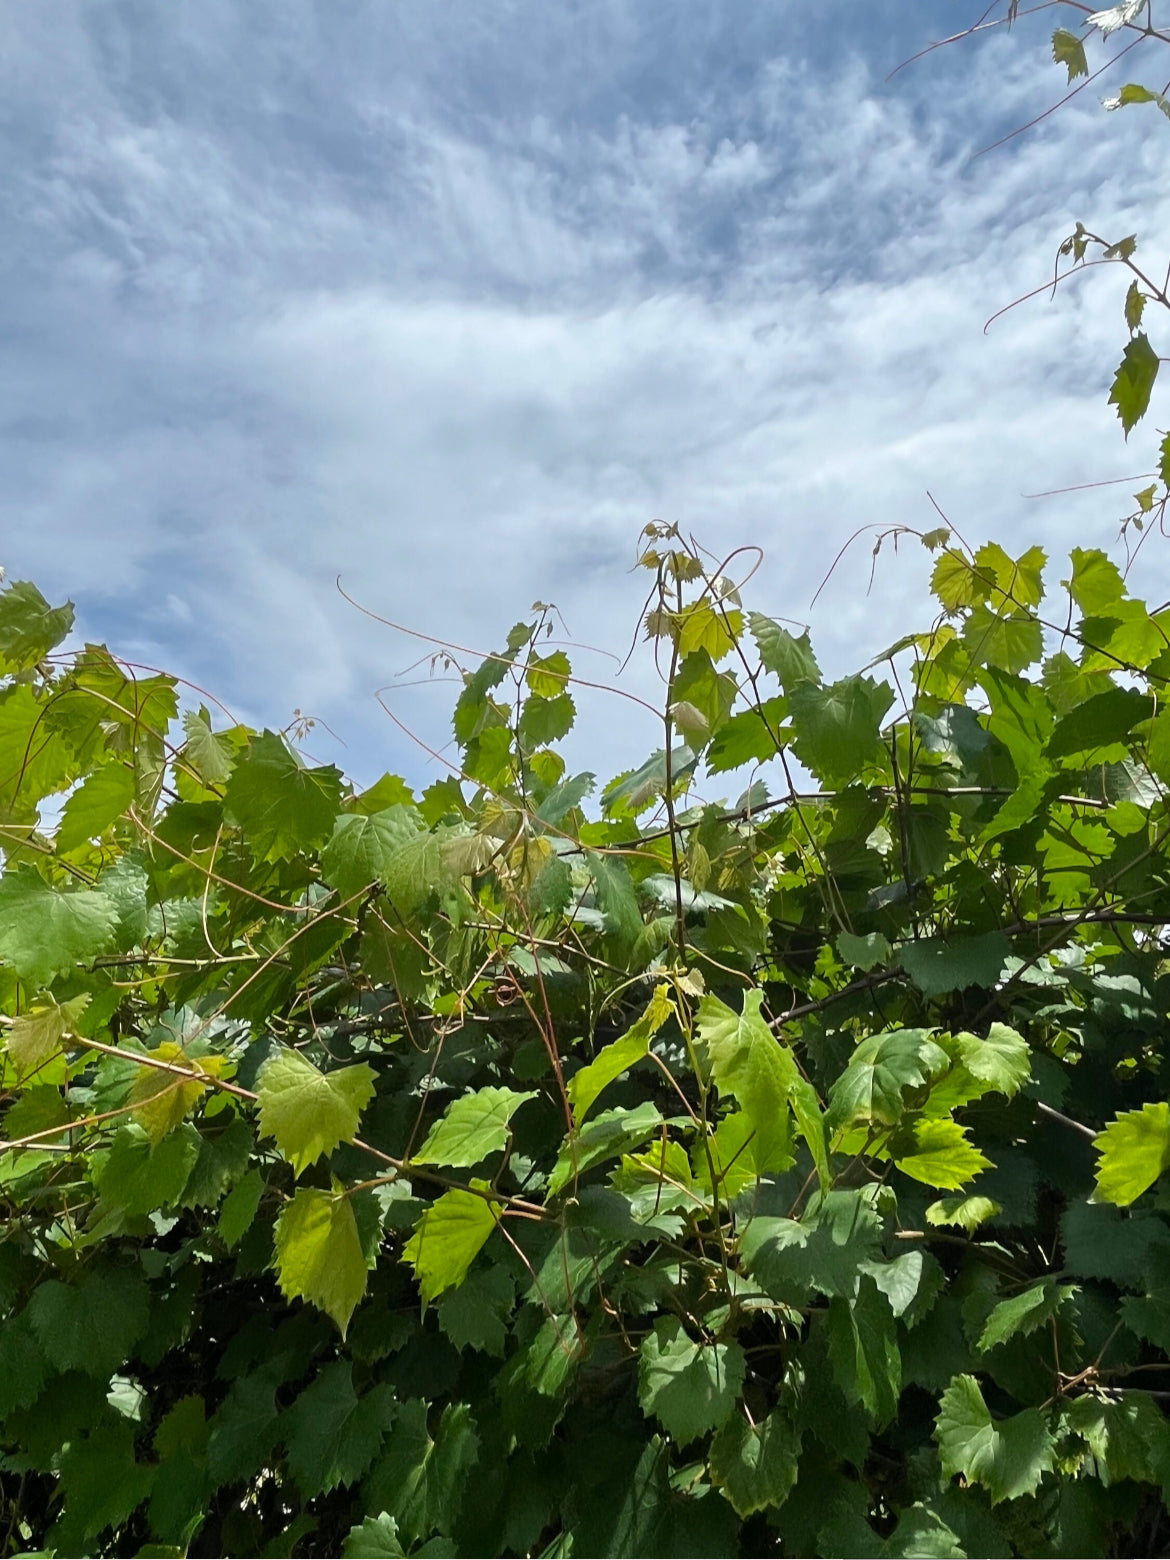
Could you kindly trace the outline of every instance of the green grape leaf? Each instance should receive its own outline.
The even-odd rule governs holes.
[[[987,1490],[992,1504],[1034,1493],[1045,1473],[1053,1470],[1055,1459],[1054,1437],[1043,1413],[1031,1407],[1005,1420],[995,1421],[986,1405],[976,1379],[964,1373],[955,1377],[942,1396],[936,1423],[936,1435],[944,1477],[958,1476]]]
[[[1064,1304],[1078,1293],[1077,1286],[1063,1285],[1047,1280],[997,1304],[986,1321],[976,1346],[983,1353],[1017,1335],[1027,1336],[1056,1316]]]
[[[74,791],[65,804],[54,842],[58,853],[68,853],[91,839],[99,837],[109,825],[124,814],[135,798],[136,787],[133,769],[120,763],[109,763],[95,771]]]
[[[1002,1211],[1001,1205],[993,1200],[983,1196],[961,1196],[940,1199],[926,1207],[925,1216],[927,1223],[936,1226],[957,1226],[970,1233],[980,1224]]]
[[[137,1271],[122,1266],[85,1269],[75,1283],[67,1284],[55,1279],[44,1281],[34,1290],[26,1310],[45,1358],[59,1371],[78,1370],[108,1381],[146,1331],[149,1318],[148,1289]]]
[[[499,1204],[473,1191],[454,1189],[446,1192],[425,1210],[402,1254],[413,1267],[424,1302],[430,1302],[448,1289],[461,1284],[477,1255],[495,1228],[499,1214]],[[473,1180],[470,1185],[485,1193],[488,1189],[487,1182]]]
[[[606,1087],[648,1054],[650,1041],[675,1011],[667,985],[658,985],[646,1009],[625,1034],[602,1049],[594,1059],[570,1079],[566,1090],[577,1127],[581,1126],[593,1105]]]
[[[332,1317],[344,1339],[353,1311],[366,1289],[367,1265],[351,1199],[343,1193],[301,1187],[282,1210],[275,1228],[276,1273],[282,1292],[289,1298],[303,1298]]]
[[[380,1383],[359,1399],[353,1387],[351,1362],[337,1361],[323,1368],[282,1417],[281,1428],[288,1450],[288,1465],[303,1495],[308,1499],[352,1483],[362,1476],[380,1450],[383,1438],[393,1419],[395,1404],[390,1386]]]
[[[71,602],[56,608],[50,608],[48,602],[35,585],[26,581],[13,581],[0,595],[0,675],[12,675],[32,668],[67,637],[73,626],[74,608]]]
[[[606,931],[624,942],[633,942],[642,930],[642,919],[634,886],[628,867],[620,857],[590,852],[588,856],[589,867],[594,881],[597,904],[605,918]]]
[[[113,902],[102,892],[89,889],[70,891],[52,887],[30,867],[21,866],[0,875],[0,957],[31,990],[47,986],[55,977],[72,972],[78,965],[86,965],[114,944],[118,918]]]
[[[939,1515],[921,1502],[916,1503],[902,1512],[893,1532],[877,1552],[880,1560],[927,1560],[964,1560],[969,1552],[960,1542],[957,1534],[942,1519]]]
[[[422,821],[414,807],[398,804],[376,813],[343,813],[336,818],[332,835],[321,851],[322,878],[337,890],[343,900],[351,899],[372,884],[383,880],[394,861],[395,853],[420,835]]]
[[[155,1469],[134,1461],[134,1426],[124,1422],[103,1425],[99,1433],[72,1439],[62,1450],[58,1462],[65,1507],[63,1515],[54,1531],[63,1554],[88,1554],[94,1552],[88,1541],[108,1527],[122,1525],[150,1493]]]
[[[563,650],[558,650],[545,657],[534,656],[529,660],[525,676],[525,680],[531,694],[539,698],[553,700],[564,693],[567,680],[571,674],[571,663]]]
[[[770,1295],[785,1304],[805,1305],[811,1292],[852,1299],[856,1294],[862,1268],[879,1257],[882,1224],[870,1201],[856,1190],[833,1190],[815,1198],[801,1221],[771,1217],[753,1217],[741,1237],[740,1254],[749,1272]]]
[[[889,959],[892,951],[890,943],[882,933],[874,932],[859,936],[848,932],[843,932],[837,937],[836,946],[844,962],[864,971],[869,971]]]
[[[933,997],[972,986],[994,988],[999,980],[1005,959],[1011,954],[1010,940],[1002,932],[991,932],[977,936],[948,939],[935,938],[903,943],[897,951],[898,961],[926,996]]]
[[[438,1298],[437,1311],[440,1328],[458,1350],[469,1348],[496,1357],[503,1357],[515,1292],[512,1278],[503,1267],[487,1267],[470,1272],[459,1286],[445,1290]]]
[[[216,1232],[229,1251],[235,1247],[252,1224],[264,1190],[263,1178],[257,1169],[252,1169],[233,1187],[221,1206]]]
[[[894,1030],[872,1036],[858,1046],[830,1092],[828,1121],[835,1129],[869,1122],[885,1126],[895,1125],[902,1115],[906,1091],[925,1087],[930,1079],[951,1065],[946,1052],[932,1040],[926,1029]]]
[[[585,1124],[572,1140],[567,1140],[562,1147],[549,1180],[548,1194],[555,1197],[573,1178],[575,1173],[582,1174],[594,1165],[619,1155],[643,1143],[661,1129],[664,1118],[652,1102],[644,1101],[633,1109],[618,1108],[604,1112]]]
[[[1065,1422],[1069,1429],[1084,1439],[1111,1483],[1131,1478],[1139,1483],[1163,1484],[1170,1455],[1170,1426],[1154,1399],[1142,1392],[1127,1392],[1121,1401],[1108,1401],[1088,1392],[1067,1403]]]
[[[375,1516],[367,1516],[360,1525],[352,1527],[344,1542],[341,1553],[344,1560],[405,1560],[406,1552],[399,1541],[397,1522],[384,1511]]]
[[[790,732],[783,725],[787,709],[784,699],[776,698],[765,702],[759,709],[747,709],[733,716],[724,723],[716,734],[707,753],[706,766],[710,774],[724,773],[750,763],[761,763],[774,758]]]
[[[1170,1165],[1170,1103],[1156,1102],[1118,1116],[1093,1142],[1100,1154],[1096,1175],[1098,1197],[1123,1207],[1133,1202],[1147,1190]]]
[[[660,1318],[641,1345],[638,1397],[644,1412],[657,1418],[669,1435],[682,1447],[731,1418],[744,1380],[745,1366],[743,1351],[739,1344],[703,1344],[692,1342],[677,1317]]]
[[[796,1482],[801,1442],[801,1436],[777,1408],[757,1423],[749,1424],[741,1415],[733,1415],[716,1433],[712,1440],[709,1454],[712,1482],[721,1489],[740,1517],[745,1518],[768,1507],[776,1508],[782,1505]]]
[[[956,1190],[991,1166],[991,1162],[969,1141],[966,1130],[948,1117],[917,1120],[910,1129],[900,1131],[890,1143],[888,1151],[899,1170],[917,1180],[943,1190]]]
[[[811,646],[807,629],[797,638],[779,624],[760,613],[752,613],[749,617],[749,628],[756,645],[763,667],[778,678],[786,693],[802,682],[820,686],[821,673]]]
[[[1031,1055],[1027,1042],[1014,1030],[999,1021],[990,1026],[986,1039],[965,1032],[956,1036],[959,1059],[973,1079],[1010,1098],[1015,1094],[1031,1075]]]
[[[712,1075],[721,1095],[735,1099],[755,1128],[754,1160],[761,1172],[785,1169],[791,1162],[792,1127],[789,1099],[801,1078],[791,1051],[778,1040],[760,1013],[764,992],[755,987],[744,994],[743,1011],[738,1015],[717,997],[705,994],[698,1009],[698,1031],[708,1057]]]
[[[859,675],[820,688],[806,682],[795,685],[787,698],[795,732],[794,749],[798,758],[827,786],[846,785],[882,757],[880,722],[894,700],[894,689],[867,676]]]
[[[330,835],[341,804],[341,774],[334,766],[306,767],[279,734],[265,730],[237,760],[224,794],[224,809],[228,820],[241,828],[257,861],[290,860],[301,852],[323,845]]]
[[[573,726],[576,714],[574,701],[568,693],[562,693],[550,699],[534,694],[524,701],[521,711],[518,733],[521,746],[528,752],[563,738]]]
[[[171,1134],[155,1145],[141,1126],[131,1125],[118,1130],[109,1148],[94,1156],[93,1167],[94,1184],[104,1203],[132,1215],[144,1215],[156,1209],[178,1203],[199,1155],[200,1138],[193,1128]]]
[[[298,1176],[321,1156],[329,1154],[341,1143],[351,1141],[357,1134],[361,1113],[373,1098],[376,1074],[366,1062],[323,1074],[298,1052],[283,1047],[274,1051],[261,1068],[257,1084],[261,1134],[274,1137],[282,1154],[289,1160]]]
[[[488,1155],[502,1150],[507,1143],[511,1118],[526,1101],[536,1097],[535,1091],[519,1093],[507,1088],[489,1086],[453,1101],[443,1116],[433,1127],[419,1151],[411,1156],[413,1163],[438,1165],[448,1167],[469,1167],[477,1164]]]
[[[1115,405],[1126,436],[1147,411],[1159,367],[1159,357],[1142,331],[1134,336],[1127,344],[1110,391],[1109,404]]]
[[[880,1426],[889,1422],[895,1414],[901,1389],[901,1362],[896,1339],[896,1323],[888,1301],[868,1273],[859,1276],[856,1300],[830,1299],[827,1327],[829,1354],[838,1385],[849,1403],[860,1403]]]
[[[433,1439],[427,1425],[427,1402],[415,1399],[401,1405],[386,1446],[363,1486],[363,1506],[390,1514],[408,1547],[433,1532],[449,1533],[457,1517],[470,1470],[478,1460],[480,1443],[469,1407],[464,1403],[447,1403]],[[448,1554],[451,1546],[442,1544],[416,1552]]]

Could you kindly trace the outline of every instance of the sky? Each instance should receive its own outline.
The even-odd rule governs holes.
[[[632,566],[647,521],[675,521],[719,557],[743,545],[763,548],[748,607],[809,624],[823,668],[844,676],[930,616],[926,556],[914,541],[883,549],[869,593],[872,540],[856,542],[810,609],[833,558],[858,528],[937,524],[928,491],[967,540],[1048,547],[1054,585],[1070,545],[1115,547],[1129,486],[1039,500],[1024,495],[1140,473],[1151,465],[1153,429],[1125,442],[1105,396],[1124,341],[1121,277],[1098,270],[983,327],[991,314],[1050,275],[1057,245],[1078,218],[1110,236],[1139,231],[1142,255],[1170,249],[1169,127],[1153,109],[1101,110],[1123,67],[1007,146],[974,155],[1060,98],[1064,76],[1048,58],[1053,12],[937,51],[887,79],[907,56],[978,18],[967,0],[823,0],[815,5],[717,0],[426,0],[39,0],[0,11],[0,565],[78,607],[78,634],[192,680],[252,724],[285,727],[296,709],[321,720],[306,749],[366,785],[387,769],[422,784],[444,772],[381,708],[448,757],[454,684],[428,681],[429,645],[363,616],[336,588],[387,620],[478,651],[494,650],[535,599],[556,603],[581,676],[611,680],[634,636],[648,578]],[[603,777],[642,761],[661,736],[629,703],[583,692],[570,753]],[[1154,536],[1134,567],[1135,592],[1170,597],[1170,557]],[[656,698],[652,661],[639,652],[621,685]]]

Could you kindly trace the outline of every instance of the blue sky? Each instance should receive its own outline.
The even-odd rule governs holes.
[[[1170,240],[1165,123],[1151,109],[1104,117],[1096,84],[1036,130],[973,162],[970,155],[1060,96],[1045,44],[1055,18],[937,52],[886,82],[895,63],[978,15],[962,0],[826,0],[816,5],[639,0],[392,3],[388,0],[41,0],[0,14],[0,314],[6,371],[0,378],[0,564],[78,605],[81,632],[209,687],[246,720],[281,726],[297,707],[327,721],[308,746],[366,783],[387,768],[424,780],[437,769],[386,717],[373,697],[425,649],[353,612],[333,580],[387,619],[489,650],[536,597],[558,603],[574,639],[624,654],[647,582],[630,571],[638,531],[651,518],[678,520],[716,552],[755,542],[767,551],[751,604],[800,621],[834,554],[859,525],[933,522],[928,487],[971,541],[1112,546],[1127,488],[1038,503],[1022,494],[1143,470],[1154,435],[1124,443],[1103,397],[1122,342],[1121,279],[1099,273],[982,331],[987,316],[1047,274],[1057,244],[1077,217],[1157,251]],[[927,612],[922,558],[883,556],[870,597],[865,543],[847,558],[811,614],[815,646],[832,672],[850,671]],[[607,773],[641,760],[657,735],[600,699],[582,698],[579,756]],[[453,687],[388,693],[400,718],[441,747]],[[1155,538],[1141,556],[1137,592],[1170,596],[1170,573]],[[576,668],[604,679],[616,663],[582,651]],[[651,672],[632,668],[626,685],[648,692]]]

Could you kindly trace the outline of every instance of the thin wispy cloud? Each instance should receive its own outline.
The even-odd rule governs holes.
[[[385,617],[486,649],[536,597],[557,602],[574,637],[625,652],[646,580],[629,572],[637,531],[652,517],[681,521],[717,553],[751,541],[769,554],[752,587],[768,609],[800,619],[839,546],[860,525],[931,524],[928,487],[970,537],[1109,544],[1124,504],[1106,492],[1038,504],[1022,493],[1140,470],[1103,401],[1121,335],[1119,283],[1098,272],[983,329],[988,316],[1039,280],[1075,217],[1170,243],[1162,120],[1135,114],[1106,122],[1091,91],[1004,150],[970,159],[1060,91],[1034,34],[941,50],[886,84],[895,63],[957,23],[953,4],[754,9],[630,0],[547,8],[522,0],[482,13],[457,0],[411,11],[383,4],[85,5],[62,3],[4,15],[3,313],[8,372],[0,389],[0,562],[79,602],[85,632],[204,683],[253,720],[284,724],[295,706],[321,715],[349,744],[334,755],[364,781],[387,766],[421,776],[432,767],[383,716],[371,693],[423,650],[352,611],[333,579]],[[879,559],[879,590],[868,598],[869,546],[849,555],[812,616],[822,660],[841,671],[881,649],[923,603],[924,556]],[[588,704],[583,743],[599,766],[635,763],[654,738]],[[395,694],[394,707],[440,745],[451,688]],[[1156,595],[1167,566],[1148,549],[1140,584]]]

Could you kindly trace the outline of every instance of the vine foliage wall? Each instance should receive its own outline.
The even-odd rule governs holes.
[[[1102,552],[1075,549],[1065,568],[931,532],[933,606],[921,625],[859,675],[827,681],[807,637],[750,608],[725,565],[658,524],[643,537],[647,642],[664,680],[661,711],[623,705],[658,741],[644,765],[601,786],[558,756],[575,714],[573,667],[540,608],[465,677],[453,716],[458,770],[417,795],[391,774],[361,794],[280,734],[227,723],[101,646],[61,653],[73,616],[21,581],[0,592],[0,1091],[0,1537],[5,1553],[205,1555],[1061,1555],[1160,1552],[1170,1489],[1170,1114],[1166,1078],[1170,610],[1149,611]],[[744,772],[745,795],[705,801]]]

